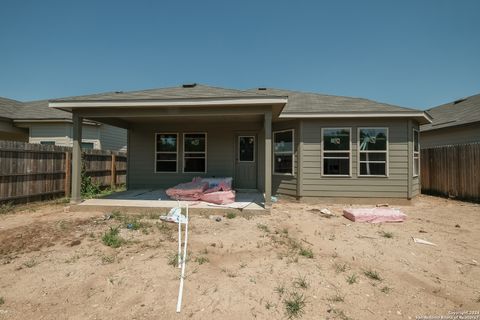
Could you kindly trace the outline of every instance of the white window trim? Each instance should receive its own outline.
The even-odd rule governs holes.
[[[388,178],[389,176],[389,138],[390,140],[389,131],[389,127],[358,127],[357,130],[357,166],[358,170],[357,175],[359,177],[364,177],[371,178],[369,177]],[[360,151],[360,131],[363,129],[385,129],[387,137],[386,138],[386,150],[384,151],[377,150],[369,151]],[[372,153],[386,153],[385,167],[386,165],[385,171],[385,175],[362,175],[361,172],[360,159],[360,155],[362,152],[365,153],[367,152]],[[382,161],[368,161],[374,163],[385,163]]]
[[[295,176],[295,130],[293,129],[284,129],[286,130],[281,130],[273,131],[273,138],[272,151],[273,155],[272,160],[272,169],[273,175],[284,176]],[[284,132],[288,132],[291,131],[292,133],[292,151],[286,152],[275,152],[275,134],[278,133]],[[275,154],[286,154],[286,155],[290,154],[291,152],[292,158],[292,172],[290,173],[283,173],[275,172]]]
[[[256,162],[256,139],[255,135],[240,135],[238,136],[237,147],[237,152],[238,162],[245,163],[252,163]],[[246,137],[253,138],[254,140],[253,161],[242,161],[240,155],[240,138],[242,137]]]
[[[182,149],[183,153],[182,155],[183,159],[182,168],[182,173],[192,174],[199,173],[207,173],[208,164],[207,160],[208,140],[207,132],[184,132],[183,134]],[[185,172],[185,153],[186,155],[185,146],[185,136],[189,134],[204,134],[205,136],[205,151],[203,152],[189,152],[187,153],[192,153],[205,154],[205,171],[201,172],[194,172],[188,171],[190,172]]]
[[[412,159],[413,157],[412,166],[412,173],[414,178],[419,177],[421,168],[420,167],[420,133],[418,129],[413,128],[413,134],[412,138],[413,142]],[[414,167],[415,159],[418,158],[418,172],[416,175],[414,171],[415,165]],[[418,139],[417,143],[418,147],[418,151],[415,151],[415,132],[417,132]]]
[[[321,128],[321,146],[320,144],[321,150],[321,176],[324,177],[352,177],[352,132],[351,128],[347,127],[324,127],[326,128]],[[349,173],[348,175],[340,174],[324,174],[324,153],[348,153],[349,155]],[[324,130],[326,129],[330,129],[345,130],[345,129],[349,131],[349,150],[339,151],[341,150],[335,150],[331,151],[329,150],[325,151],[324,148]]]
[[[154,167],[154,173],[170,174],[174,174],[178,173],[178,166],[179,140],[179,134],[176,132],[156,132],[154,141],[155,145]],[[175,159],[176,165],[176,170],[174,171],[157,171],[157,154],[162,153],[166,153],[170,154],[174,152],[161,152],[157,151],[157,136],[161,134],[170,135],[175,135],[176,137],[176,153],[175,151],[176,157],[176,161]],[[164,162],[168,162],[167,160],[161,160]],[[174,162],[172,161],[174,160],[170,161],[170,162]]]

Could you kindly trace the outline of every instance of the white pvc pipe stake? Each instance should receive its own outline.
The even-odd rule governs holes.
[[[176,312],[179,313],[181,309],[182,300],[183,294],[183,290],[184,282],[186,258],[187,250],[188,230],[189,218],[188,220],[189,215],[188,210],[188,203],[186,206],[186,214],[185,231],[185,235],[184,250],[182,260],[182,266],[180,282],[178,298],[177,303],[177,307]]]
[[[181,232],[181,225],[180,218],[179,216],[178,225],[178,254],[177,256],[178,268],[181,268],[182,257],[181,256],[181,237],[182,239]]]

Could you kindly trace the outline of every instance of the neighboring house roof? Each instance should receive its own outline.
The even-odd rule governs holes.
[[[55,99],[50,101],[63,101],[67,102],[82,101],[102,101],[133,100],[163,100],[178,99],[221,98],[237,98],[264,97],[265,95],[250,91],[232,89],[228,89],[197,84],[192,84],[175,87],[126,92],[121,91],[96,94]]]
[[[13,119],[15,115],[16,111],[16,110],[21,104],[21,102],[19,101],[14,100],[6,98],[0,97],[0,108],[1,112],[0,113],[0,117],[3,118]]]
[[[377,112],[417,112],[420,110],[411,109],[378,102],[362,98],[356,98],[321,94],[269,88],[250,89],[249,91],[271,95],[284,96],[288,96],[288,102],[282,112],[282,114],[298,114],[321,113],[334,113]]]
[[[14,120],[48,120],[50,119],[71,120],[72,116],[71,113],[64,111],[56,109],[50,108],[48,106],[49,100],[39,100],[37,101],[33,101],[22,103],[16,110],[15,116]]]
[[[433,119],[432,123],[421,126],[421,131],[426,131],[455,126],[478,122],[480,122],[480,93],[466,98],[456,100],[452,102],[435,107],[427,110],[428,113],[432,115]]]

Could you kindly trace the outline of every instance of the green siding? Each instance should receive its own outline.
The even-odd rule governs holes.
[[[196,123],[185,118],[185,122],[150,124],[136,124],[131,128],[129,142],[129,188],[167,188],[182,182],[188,182],[195,176],[216,177],[235,177],[235,133],[256,131],[258,135],[264,126],[259,122],[239,123],[231,122],[216,123],[200,122]],[[207,132],[207,173],[203,174],[195,173],[182,173],[183,163],[183,133],[190,132]],[[155,133],[170,132],[179,133],[179,144],[177,165],[178,173],[155,173]],[[263,157],[262,148],[259,143],[258,148],[259,159]],[[260,161],[257,166],[259,176],[263,171]],[[257,185],[263,185],[263,180],[257,180]]]
[[[282,122],[273,123],[273,132],[277,131],[290,129],[294,129],[294,175],[277,174],[273,173],[273,167],[272,170],[272,194],[282,194],[292,196],[297,196],[297,187],[298,165],[300,159],[298,158],[299,136],[298,128],[299,121],[280,121]],[[273,150],[274,136],[272,133],[272,148]],[[274,161],[274,157],[272,157],[272,161]]]
[[[351,120],[332,119],[328,120],[303,120],[303,158],[301,162],[303,169],[303,180],[300,196],[311,197],[398,197],[407,198],[408,172],[408,147],[407,120],[365,120],[357,119]],[[358,127],[389,127],[389,177],[358,177],[357,132]],[[352,150],[351,154],[352,168],[351,177],[326,177],[321,175],[321,128],[343,127],[351,128]]]

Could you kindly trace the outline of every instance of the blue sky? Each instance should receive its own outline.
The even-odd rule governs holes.
[[[190,82],[243,89],[258,87],[273,87],[367,98],[399,105],[424,109],[480,92],[480,1],[415,0],[411,1],[369,0],[333,1],[248,1],[209,0],[197,1],[54,1],[0,0],[0,96],[23,100],[32,100],[119,90],[123,91],[172,86]]]

